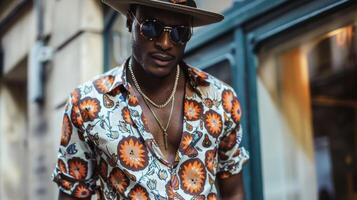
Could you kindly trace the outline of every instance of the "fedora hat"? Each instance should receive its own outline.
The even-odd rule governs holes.
[[[225,18],[220,14],[201,9],[197,8],[196,4],[194,0],[102,0],[102,2],[108,5],[117,11],[125,15],[126,15],[131,4],[142,5],[161,9],[168,10],[174,12],[188,15],[193,17],[193,26],[198,27],[196,26],[201,26],[210,24],[218,22]]]

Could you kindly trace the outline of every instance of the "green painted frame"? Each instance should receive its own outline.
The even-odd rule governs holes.
[[[201,48],[230,32],[234,32],[233,50],[236,61],[236,66],[232,66],[232,73],[235,74],[234,83],[233,87],[238,91],[238,95],[241,101],[244,117],[242,121],[243,129],[245,133],[243,140],[243,145],[247,147],[250,152],[251,157],[250,161],[243,171],[246,199],[251,200],[257,200],[264,199],[263,190],[263,182],[260,146],[259,115],[257,89],[257,81],[256,70],[259,65],[257,57],[257,52],[262,45],[273,38],[288,34],[291,30],[300,28],[305,24],[315,21],[319,21],[319,17],[328,15],[338,10],[356,3],[351,0],[327,0],[321,1],[317,0],[311,1],[305,0],[295,1],[273,0],[265,0],[263,1],[254,1],[241,7],[238,4],[224,13],[226,19],[221,23],[202,29],[194,35],[187,47],[186,54],[198,52]]]

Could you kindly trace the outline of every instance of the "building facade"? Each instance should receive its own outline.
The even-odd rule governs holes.
[[[291,200],[343,199],[352,200],[357,199],[357,20],[357,3],[352,0],[303,0],[299,1],[277,0],[224,0],[217,4],[215,0],[201,0],[196,2],[201,7],[223,13],[226,18],[223,22],[194,30],[194,36],[188,44],[185,59],[189,63],[214,75],[235,88],[242,103],[243,115],[244,144],[249,150],[251,159],[244,169],[244,182],[246,199]],[[130,37],[125,26],[125,18],[96,0],[60,0],[56,1],[36,0],[8,0],[0,2],[0,37],[1,41],[0,60],[0,199],[56,199],[57,190],[50,177],[56,158],[59,141],[64,104],[71,90],[80,83],[119,64],[130,55]]]
[[[1,61],[0,103],[0,199],[5,200],[16,199],[23,200],[27,199],[40,200],[56,199],[57,193],[56,187],[51,180],[51,174],[56,160],[61,130],[61,124],[65,102],[71,90],[77,85],[89,79],[95,75],[103,72],[103,16],[101,2],[94,0],[62,0],[58,1],[36,0],[1,1],[1,16],[0,20],[2,63]]]

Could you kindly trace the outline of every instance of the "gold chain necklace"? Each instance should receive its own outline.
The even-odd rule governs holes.
[[[168,120],[166,126],[167,127],[164,127],[158,117],[154,111],[150,106],[148,101],[144,98],[143,98],[145,103],[151,112],[159,126],[162,131],[164,139],[164,143],[165,149],[166,151],[168,148],[168,143],[167,139],[168,133],[167,131],[169,127],[172,116],[174,106],[175,98],[174,96],[171,100],[171,107]]]
[[[162,109],[163,108],[167,106],[173,98],[176,92],[177,87],[180,74],[179,64],[178,66],[177,64],[177,68],[176,77],[173,89],[170,96],[169,97],[163,104],[156,104],[155,102],[145,95],[145,94],[141,89],[135,76],[132,69],[132,65],[130,61],[129,60],[128,66],[131,76],[131,77],[133,81],[135,86],[140,94],[143,98],[144,99],[154,106],[154,107]]]

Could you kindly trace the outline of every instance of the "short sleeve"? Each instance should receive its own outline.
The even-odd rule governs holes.
[[[78,99],[72,94],[66,104],[63,119],[60,143],[57,162],[56,166],[53,173],[53,181],[56,182],[60,190],[69,195],[79,198],[84,198],[92,195],[95,191],[97,179],[95,175],[96,159],[95,154],[87,140],[79,107],[78,106]]]
[[[241,172],[244,163],[246,163],[249,159],[249,154],[241,144],[243,134],[243,130],[240,122],[242,112],[241,108],[240,103],[234,91],[229,91],[232,95],[229,101],[223,98],[224,106],[230,109],[226,109],[225,117],[225,121],[226,129],[223,135],[220,140],[218,151],[218,155],[219,159],[217,175],[219,178],[224,179]]]

